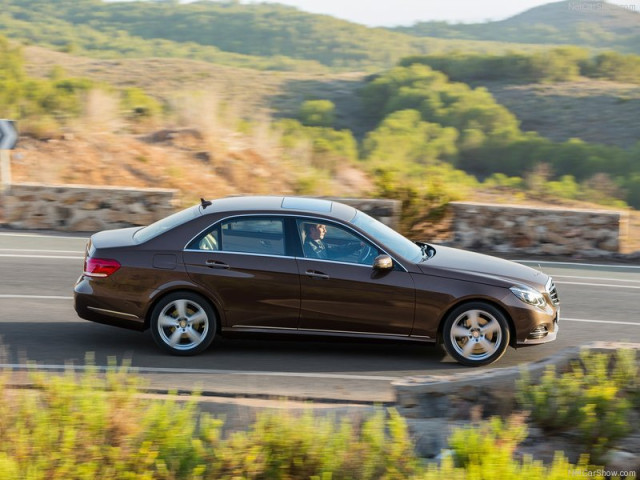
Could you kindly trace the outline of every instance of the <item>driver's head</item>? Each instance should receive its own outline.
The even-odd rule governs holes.
[[[325,224],[316,224],[307,223],[305,226],[305,231],[308,237],[314,240],[319,240],[323,239],[325,235],[327,230]]]

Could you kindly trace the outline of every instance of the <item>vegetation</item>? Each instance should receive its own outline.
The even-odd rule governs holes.
[[[299,115],[299,119],[304,125],[309,126],[329,127],[333,126],[335,119],[335,104],[328,100],[310,100],[304,102],[300,108]]]
[[[278,121],[274,126],[281,133],[282,144],[286,151],[291,154],[291,159],[300,162],[307,162],[316,169],[330,173],[335,174],[339,168],[349,164],[355,164],[358,154],[357,143],[350,131],[346,130],[339,131],[328,127],[318,126],[306,126],[293,119]],[[301,154],[300,149],[308,146],[307,155]]]
[[[294,8],[272,3],[245,5],[235,1],[221,2],[202,1],[185,4],[168,1],[146,1],[108,2],[100,0],[6,0],[0,15],[0,28],[4,35],[14,39],[76,54],[104,57],[174,57],[195,59],[230,65],[272,70],[319,71],[328,70],[375,70],[392,66],[404,56],[462,49],[480,51],[506,51],[507,44],[477,42],[473,45],[463,41],[420,38],[383,29],[374,29],[327,16],[305,13]],[[535,47],[521,46],[527,50]]]
[[[68,77],[60,67],[53,68],[48,78],[40,79],[27,76],[24,70],[23,58],[19,48],[11,46],[6,38],[0,36],[0,114],[5,117],[22,121],[21,133],[36,133],[44,124],[55,130],[81,114],[92,91],[99,90],[114,92],[114,88],[108,85],[81,78]],[[134,121],[158,115],[162,110],[162,106],[139,88],[131,87],[115,92],[121,99],[121,114]]]
[[[30,479],[78,479],[101,478],[160,479],[382,479],[391,480],[457,478],[461,479],[526,478],[535,480],[565,478],[568,471],[575,469],[586,471],[590,468],[585,458],[575,467],[559,454],[549,467],[528,457],[518,461],[514,454],[515,447],[526,437],[526,427],[515,418],[505,423],[495,418],[489,423],[455,430],[451,438],[451,456],[446,456],[440,464],[423,464],[415,455],[405,421],[394,411],[379,411],[363,421],[314,416],[308,412],[301,415],[269,412],[261,414],[249,430],[234,433],[224,438],[222,432],[223,421],[197,412],[197,396],[184,401],[149,399],[137,393],[142,384],[140,379],[128,374],[126,368],[111,369],[104,375],[91,368],[78,378],[70,371],[63,375],[32,374],[32,389],[14,390],[6,387],[7,374],[0,374],[0,477],[7,480]],[[591,478],[602,478],[592,471]]]
[[[640,36],[637,31],[640,24],[640,14],[636,5],[619,6],[605,2],[583,2],[570,0],[549,3],[529,10],[523,13],[502,21],[487,22],[480,24],[449,24],[445,22],[421,22],[409,27],[398,27],[391,30],[418,36],[473,40],[488,40],[504,42],[546,44],[569,44],[602,49],[614,49],[624,53],[640,53]]]
[[[466,84],[450,82],[446,76],[421,63],[407,62],[379,75],[370,81],[363,90],[363,100],[369,115],[379,121],[379,126],[367,135],[363,143],[363,163],[379,173],[393,174],[398,179],[397,188],[406,189],[406,181],[421,181],[420,170],[439,159],[474,175],[485,177],[499,173],[508,176],[527,177],[546,165],[546,174],[543,182],[552,181],[538,194],[559,193],[566,198],[582,199],[606,184],[608,188],[599,195],[603,203],[615,204],[615,198],[623,197],[629,204],[638,207],[635,187],[640,163],[640,145],[629,150],[601,145],[594,145],[575,139],[560,143],[555,143],[532,132],[522,132],[515,116],[496,101],[488,91],[481,87],[473,89]]]
[[[7,0],[0,15],[0,27],[5,35],[21,41],[41,45],[76,54],[109,57],[180,57],[238,66],[272,70],[320,71],[327,70],[377,70],[391,67],[405,56],[457,52],[501,53],[516,48],[522,52],[540,49],[531,44],[569,44],[612,49],[624,53],[640,53],[637,30],[640,14],[619,9],[586,18],[570,12],[570,2],[548,5],[506,21],[475,25],[419,24],[413,27],[393,29],[371,28],[322,15],[315,15],[274,3],[246,5],[236,1],[204,1],[185,4],[169,1],[142,1],[108,2],[101,0]],[[539,65],[546,69],[547,61]]]
[[[538,425],[549,432],[575,431],[587,450],[595,460],[600,460],[603,454],[630,431],[632,408],[640,409],[639,395],[640,391],[640,379],[634,350],[620,350],[613,361],[609,355],[583,352],[580,363],[574,363],[570,371],[557,375],[553,366],[548,368],[538,384],[531,384],[526,372],[518,383],[518,397],[520,405],[531,412],[532,420]]]
[[[399,65],[424,64],[447,75],[451,80],[469,83],[487,81],[500,81],[512,83],[525,83],[554,82],[576,80],[579,76],[640,84],[640,55],[622,54],[612,51],[601,53],[592,57],[586,48],[572,47],[558,47],[530,54],[522,53],[493,54],[457,53],[409,57],[402,60]]]

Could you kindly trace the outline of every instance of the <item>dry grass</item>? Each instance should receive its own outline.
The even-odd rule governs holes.
[[[293,193],[295,185],[295,177],[288,177],[266,168],[268,163],[265,158],[249,149],[241,152],[221,152],[216,161],[200,160],[194,155],[199,153],[198,148],[187,149],[180,142],[185,139],[194,140],[189,130],[184,131],[176,130],[172,137],[162,141],[147,141],[148,137],[121,135],[110,133],[68,135],[64,138],[43,141],[30,139],[21,139],[21,147],[14,152],[12,165],[14,182],[29,182],[171,188],[179,190],[183,204],[191,204],[200,197],[215,197],[243,193]]]
[[[634,146],[640,140],[640,124],[637,120],[640,103],[640,85],[594,80],[586,78],[578,81],[549,84],[537,84],[515,85],[492,82],[484,84],[498,101],[504,105],[518,117],[523,131],[536,131],[545,137],[555,141],[565,141],[571,138],[579,138],[587,142],[614,145],[626,148]]]
[[[33,130],[35,138],[23,137],[13,157],[13,181],[31,182],[172,188],[179,190],[184,204],[189,204],[201,197],[217,197],[232,194],[290,194],[302,191],[313,194],[361,196],[372,184],[364,174],[350,167],[346,173],[321,181],[308,179],[318,177],[303,155],[294,155],[294,161],[283,160],[278,133],[271,126],[271,99],[277,97],[293,79],[293,74],[255,71],[180,59],[141,59],[105,60],[83,58],[30,45],[24,48],[28,75],[44,77],[56,66],[61,66],[68,76],[87,78],[118,87],[138,86],[169,105],[168,115],[161,123],[127,124],[118,113],[117,98],[100,90],[90,91],[82,117],[67,126],[64,134],[47,129]]]

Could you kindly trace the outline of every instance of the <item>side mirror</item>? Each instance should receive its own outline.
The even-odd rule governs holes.
[[[389,270],[393,268],[393,261],[390,256],[382,254],[376,257],[374,261],[373,266],[374,270]]]

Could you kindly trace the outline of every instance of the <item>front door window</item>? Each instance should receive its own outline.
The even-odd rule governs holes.
[[[324,223],[320,220],[304,219],[298,219],[297,225],[303,252],[305,258],[312,259],[325,260],[365,265],[373,265],[373,259],[379,254],[378,249],[369,242],[358,236],[354,233],[330,223]]]

